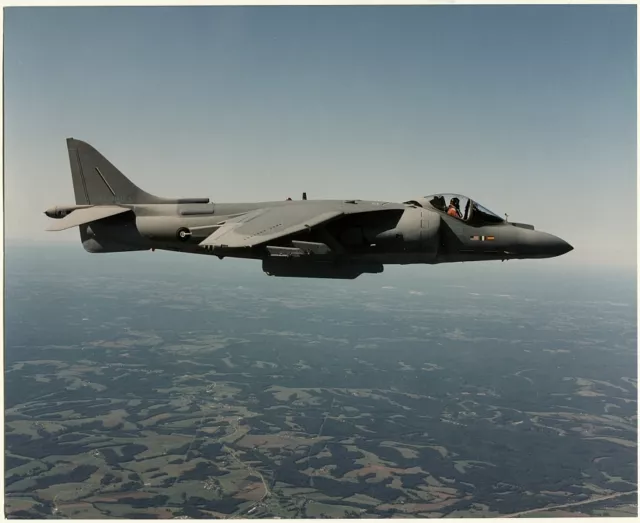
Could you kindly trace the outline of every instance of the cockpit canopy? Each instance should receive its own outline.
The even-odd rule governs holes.
[[[472,225],[484,225],[501,223],[505,220],[476,202],[465,196],[456,194],[441,193],[423,197],[405,202],[407,204],[411,204],[426,208],[432,208],[440,212],[461,220]]]

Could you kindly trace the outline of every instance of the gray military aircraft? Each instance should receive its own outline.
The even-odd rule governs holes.
[[[472,200],[460,195],[440,194],[418,198],[401,203],[357,200],[307,200],[304,193],[302,200],[250,203],[213,203],[207,198],[186,198],[170,199],[154,196],[138,188],[92,146],[70,137],[67,141],[76,205],[56,206],[44,212],[47,216],[56,220],[48,230],[58,231],[78,226],[84,250],[93,253],[138,251],[155,249],[261,260],[263,271],[271,276],[352,279],[366,273],[382,273],[384,264],[431,264],[472,261],[547,258],[559,256],[572,250],[572,246],[556,236],[535,230],[532,225],[509,222]]]

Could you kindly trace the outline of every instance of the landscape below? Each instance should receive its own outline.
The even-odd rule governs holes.
[[[592,516],[637,516],[637,348],[635,279],[626,277],[555,274],[553,269],[537,268],[525,278],[527,264],[514,269],[512,265],[400,268],[349,283],[268,278],[257,265],[216,262],[206,258],[159,254],[87,256],[78,245],[57,248],[11,247],[7,250],[5,329],[5,510],[8,517],[134,518],[203,517],[489,517],[501,515]]]

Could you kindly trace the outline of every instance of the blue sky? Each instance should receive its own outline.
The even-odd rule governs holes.
[[[77,231],[46,233],[43,211],[53,204],[74,202],[64,138],[71,136],[91,142],[141,188],[163,196],[209,196],[215,201],[257,201],[297,197],[306,190],[311,198],[364,198],[400,201],[440,191],[466,194],[494,211],[565,238],[576,250],[553,262],[579,266],[636,266],[636,6],[556,6],[277,7],[13,8],[5,9],[5,224],[7,237],[77,241]]]

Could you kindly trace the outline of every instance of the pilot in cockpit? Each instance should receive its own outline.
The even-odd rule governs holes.
[[[456,196],[450,200],[450,203],[447,212],[448,215],[451,216],[458,218],[462,218],[462,215],[460,209],[459,200]]]

